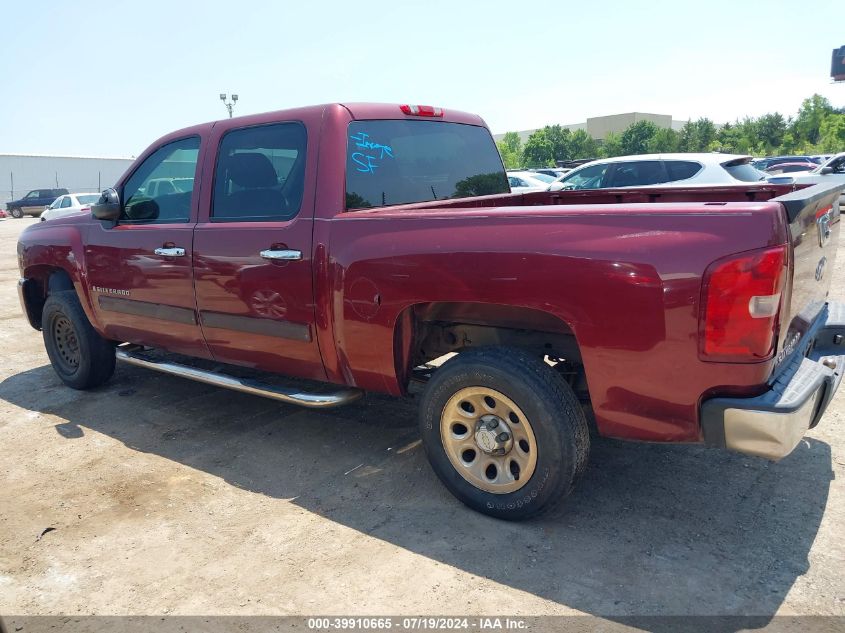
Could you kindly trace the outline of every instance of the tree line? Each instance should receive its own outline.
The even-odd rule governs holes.
[[[796,117],[785,117],[777,112],[763,115],[757,118],[749,117],[719,126],[706,117],[687,122],[680,131],[660,127],[649,121],[639,121],[632,124],[620,134],[610,133],[602,140],[593,139],[585,130],[572,131],[559,125],[546,126],[531,134],[524,145],[516,132],[509,132],[496,144],[507,168],[554,166],[558,161],[650,153],[685,152],[709,152],[713,151],[761,156],[792,154],[809,155],[845,151],[845,108],[834,108],[827,98],[815,94],[802,102]]]

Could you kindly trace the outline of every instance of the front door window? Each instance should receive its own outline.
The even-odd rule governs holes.
[[[199,137],[191,137],[164,145],[147,158],[124,185],[123,196],[124,203],[119,223],[168,223],[189,221],[194,177],[197,163],[200,141]]]

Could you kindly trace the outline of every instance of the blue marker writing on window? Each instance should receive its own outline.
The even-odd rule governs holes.
[[[377,162],[377,158],[374,156],[366,155],[359,152],[351,153],[351,159],[357,165],[356,170],[363,173],[375,173],[375,169],[379,166]]]
[[[349,137],[355,142],[356,147],[366,150],[375,150],[380,152],[379,158],[384,159],[385,155],[393,159],[393,151],[391,146],[373,142],[369,140],[369,134],[361,132],[357,134]]]

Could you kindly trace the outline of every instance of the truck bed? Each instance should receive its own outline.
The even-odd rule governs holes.
[[[331,292],[348,300],[335,308],[335,335],[344,356],[326,364],[365,388],[400,392],[393,367],[380,367],[357,359],[372,358],[372,348],[391,345],[393,325],[410,305],[423,315],[430,304],[469,303],[481,314],[485,305],[506,303],[553,315],[569,327],[577,340],[597,420],[603,434],[632,439],[675,441],[700,441],[698,410],[701,399],[716,395],[754,396],[764,391],[786,355],[759,362],[701,362],[698,345],[702,281],[707,266],[726,255],[794,242],[790,272],[799,272],[793,304],[785,303],[778,348],[783,350],[787,333],[795,331],[795,320],[813,321],[828,291],[811,280],[819,258],[812,241],[798,237],[815,229],[791,227],[784,205],[771,199],[791,193],[794,186],[756,184],[742,187],[675,188],[547,192],[492,196],[367,209],[341,214],[332,219],[330,252],[343,277],[336,275]],[[353,304],[360,287],[377,288],[381,297],[390,297],[375,315],[362,319]],[[371,327],[362,339],[362,321],[384,325],[383,335]]]

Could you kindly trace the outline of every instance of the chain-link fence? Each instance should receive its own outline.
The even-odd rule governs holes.
[[[4,208],[7,202],[21,199],[31,191],[38,189],[65,189],[71,193],[95,193],[114,185],[131,163],[132,159],[89,158],[10,155],[0,155],[0,208]]]

